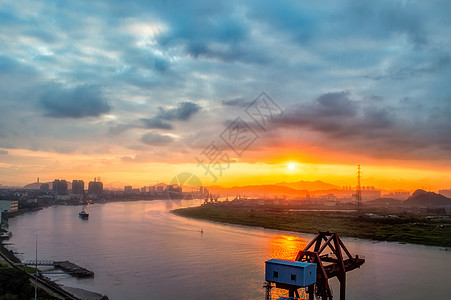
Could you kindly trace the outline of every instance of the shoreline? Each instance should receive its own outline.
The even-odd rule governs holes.
[[[71,299],[86,300],[107,300],[109,299],[107,295],[103,295],[99,293],[91,291],[85,289],[72,287],[56,283],[56,282],[44,276],[41,276],[37,278],[46,288],[51,290],[58,295],[66,295],[63,297],[71,297]],[[6,248],[4,243],[10,239],[6,240],[0,240],[0,255],[5,261],[11,268],[19,269],[28,275],[34,277],[33,275],[28,273],[20,268],[19,265],[22,265],[22,261],[16,256],[13,250]],[[38,209],[22,211],[12,217],[24,214],[38,211],[44,209]],[[54,205],[51,205],[44,208],[46,208]]]
[[[44,287],[54,291],[51,291],[57,295],[63,294],[65,297],[69,296],[73,299],[86,300],[109,300],[108,296],[95,292],[80,288],[77,288],[59,284],[46,277],[39,276],[38,278],[41,283],[45,285]],[[33,274],[30,274],[20,268],[18,265],[22,264],[21,260],[15,256],[12,250],[6,248],[2,241],[0,241],[0,255],[5,261],[12,268],[20,269],[29,276],[34,278]]]
[[[321,231],[327,231],[336,232],[342,237],[360,238],[369,240],[393,242],[451,248],[451,219],[435,220],[430,220],[423,218],[401,217],[397,219],[376,219],[371,217],[351,215],[347,213],[324,211],[292,212],[288,213],[282,210],[273,210],[253,208],[234,207],[208,204],[197,207],[177,209],[170,211],[179,216],[222,223],[287,231],[311,234],[315,234]]]

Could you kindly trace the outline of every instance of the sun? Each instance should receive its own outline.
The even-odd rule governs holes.
[[[295,164],[293,163],[289,163],[288,166],[289,169],[292,170],[295,168]]]

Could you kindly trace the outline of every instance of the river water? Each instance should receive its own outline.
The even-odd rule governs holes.
[[[35,259],[35,237],[38,236],[38,259],[69,260],[94,272],[96,277],[89,279],[74,279],[67,275],[51,275],[58,283],[106,294],[112,300],[121,299],[264,299],[264,262],[271,258],[295,259],[296,254],[315,236],[306,234],[220,224],[211,222],[189,219],[173,215],[170,210],[179,207],[170,201],[157,200],[153,201],[121,202],[91,205],[88,209],[90,220],[81,220],[78,216],[81,206],[56,206],[10,219],[10,229],[13,233],[12,248],[19,252],[22,259]],[[451,299],[451,251],[437,247],[381,242],[347,238],[342,238],[350,252],[366,258],[366,262],[362,267],[347,274],[347,299]],[[337,279],[331,280],[335,298],[340,298]],[[193,204],[184,200],[181,206],[188,206]],[[281,291],[274,291],[277,296]]]

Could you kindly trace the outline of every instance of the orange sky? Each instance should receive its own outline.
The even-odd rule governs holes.
[[[194,162],[184,163],[132,162],[121,160],[119,155],[69,155],[19,150],[13,150],[8,154],[12,159],[11,163],[0,163],[2,167],[9,168],[11,175],[9,181],[24,184],[34,182],[38,176],[41,182],[52,181],[57,178],[69,180],[82,179],[87,182],[93,178],[100,176],[105,184],[115,183],[119,189],[122,184],[137,186],[155,185],[158,181],[168,183],[178,174],[182,172],[190,172],[199,177],[203,185],[220,185],[225,187],[260,184],[269,184],[281,182],[293,182],[301,180],[309,181],[320,180],[340,186],[347,185],[356,186],[356,164],[347,164],[308,162],[303,162],[302,158],[308,161],[305,156],[298,157],[289,152],[278,155],[269,155],[267,161],[251,162],[241,159],[227,167],[223,165],[222,176],[216,171],[216,182],[210,174],[205,175],[205,170]],[[414,190],[418,188],[433,190],[450,188],[450,180],[446,171],[439,168],[425,168],[418,166],[409,167],[402,165],[373,165],[369,163],[362,165],[362,185],[372,185],[384,189],[393,189]],[[21,167],[13,164],[20,161]],[[288,164],[293,164],[294,168],[290,169]]]

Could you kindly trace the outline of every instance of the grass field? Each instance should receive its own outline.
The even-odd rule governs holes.
[[[318,211],[295,211],[252,209],[232,206],[212,205],[204,205],[199,207],[179,209],[172,211],[178,215],[193,218],[219,222],[284,230],[307,233],[316,233],[320,231],[326,231],[337,232],[341,236],[355,237],[383,241],[392,241],[436,246],[451,247],[451,219],[441,219],[435,218],[431,219],[409,215],[401,215],[397,218],[384,217],[378,218],[366,216],[359,216],[355,213]]]

